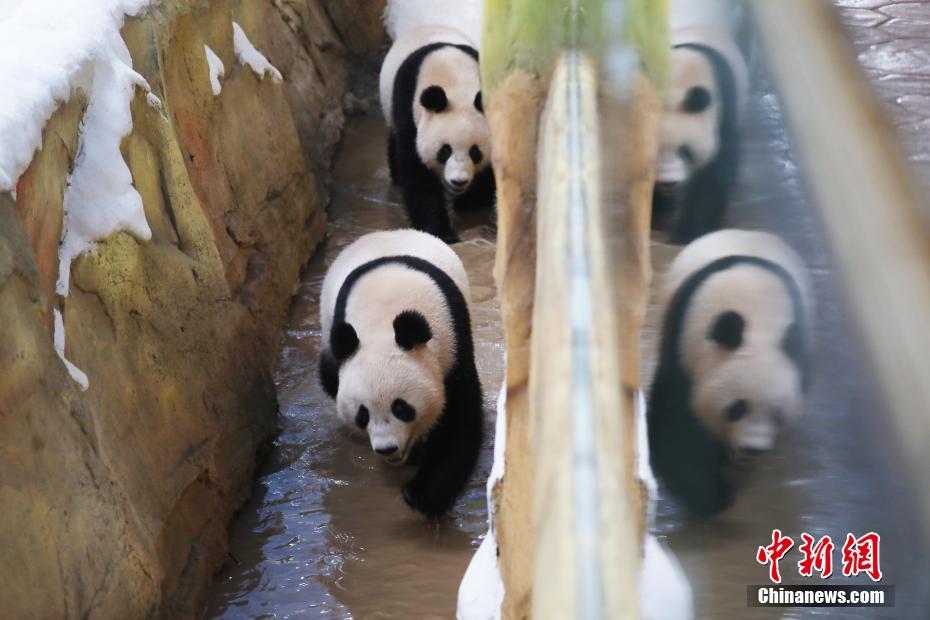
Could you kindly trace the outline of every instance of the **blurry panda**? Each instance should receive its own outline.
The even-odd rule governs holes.
[[[447,0],[436,2],[391,0],[386,11],[387,26],[395,41],[384,60],[380,75],[380,96],[383,113],[389,127],[388,158],[392,181],[402,188],[407,213],[412,227],[435,235],[450,243],[458,240],[447,210],[447,201],[456,210],[493,206],[495,194],[495,181],[490,159],[491,147],[488,123],[483,111],[477,49],[471,38],[456,28],[442,24],[423,25],[426,18],[456,23],[464,14],[472,17],[463,21],[472,32],[479,32],[480,5],[471,0],[462,3],[456,8]]]
[[[445,243],[433,236],[413,229],[371,233],[358,239],[341,252],[325,276],[321,296],[322,350],[319,375],[325,391],[336,400],[337,416],[349,426],[367,433],[372,449],[390,462],[419,464],[418,472],[403,488],[403,498],[415,510],[435,518],[447,511],[461,492],[476,464],[482,437],[482,393],[474,358],[468,301],[469,283],[461,260]]]
[[[671,31],[670,85],[666,92],[660,131],[660,139],[653,204],[653,220],[661,227],[671,227],[671,241],[684,244],[720,227],[730,190],[735,181],[739,161],[740,122],[747,100],[748,82],[746,62],[728,30],[729,24],[718,23],[726,12],[721,2],[679,0],[672,5],[672,25],[691,24]],[[688,4],[690,11],[676,5]]]
[[[648,412],[648,435],[653,469],[669,491],[693,512],[707,516],[725,508],[733,501],[730,466],[773,448],[780,428],[800,415],[809,380],[812,304],[811,288],[803,261],[781,239],[766,233],[724,229],[705,236],[686,246],[671,264],[664,283],[665,299],[658,367],[652,384]]]

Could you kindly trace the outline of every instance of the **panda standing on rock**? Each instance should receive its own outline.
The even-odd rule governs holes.
[[[373,451],[394,463],[418,464],[418,471],[404,487],[402,495],[410,507],[432,518],[448,512],[474,470],[482,439],[482,393],[475,362],[469,310],[469,283],[464,267],[455,252],[435,236],[411,229],[370,233],[358,239],[341,252],[325,276],[321,296],[322,350],[319,375],[325,391],[336,400],[337,416],[351,428],[367,433]]]
[[[493,206],[496,186],[490,158],[491,148],[488,122],[483,111],[476,36],[480,33],[480,3],[466,3],[466,9],[447,0],[391,0],[385,12],[387,30],[395,40],[383,63],[380,76],[380,96],[383,112],[390,131],[388,142],[388,160],[392,182],[401,187],[408,216],[413,227],[439,237],[449,243],[459,241],[447,209],[461,210]],[[470,38],[458,28],[474,33]]]

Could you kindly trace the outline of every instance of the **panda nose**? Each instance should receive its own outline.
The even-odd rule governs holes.
[[[743,447],[739,450],[743,455],[750,458],[754,458],[764,454],[768,451],[767,450],[755,447]]]
[[[375,448],[375,452],[381,455],[389,455],[394,453],[398,450],[398,446],[394,445],[388,446],[383,447]]]
[[[452,181],[451,179],[451,184],[456,188],[463,188],[468,184],[468,180],[466,179],[453,179]]]

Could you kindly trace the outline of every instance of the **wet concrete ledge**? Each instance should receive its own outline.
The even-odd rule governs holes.
[[[72,617],[169,618],[196,616],[209,578],[226,557],[226,525],[249,492],[257,450],[274,430],[277,405],[270,370],[277,356],[280,330],[302,266],[324,235],[326,175],[343,126],[348,57],[375,51],[383,44],[380,21],[382,2],[358,4],[344,0],[283,0],[274,2],[163,0],[141,17],[127,20],[122,32],[136,68],[162,103],[154,107],[140,90],[132,103],[133,131],[122,142],[122,152],[144,204],[153,239],[143,242],[125,233],[114,234],[72,264],[70,295],[55,295],[64,192],[77,151],[86,101],[78,92],[64,102],[45,127],[42,147],[18,183],[16,197],[0,193],[0,551],[0,598],[9,617],[68,618]],[[283,84],[261,78],[237,63],[232,40],[233,20],[284,75]],[[72,380],[53,348],[53,310],[63,314],[67,337],[65,355],[90,377],[87,392]],[[222,59],[227,72],[219,97],[211,92],[204,43]]]

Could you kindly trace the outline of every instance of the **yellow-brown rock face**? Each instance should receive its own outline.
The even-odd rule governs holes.
[[[163,0],[144,16],[128,20],[122,32],[138,70],[162,104],[157,106],[139,90],[132,104],[133,130],[121,147],[143,201],[153,239],[144,243],[125,233],[115,234],[73,262],[69,296],[55,296],[64,191],[78,149],[80,125],[87,103],[79,92],[61,106],[46,126],[42,147],[18,183],[16,199],[0,193],[0,552],[0,600],[8,617],[174,618],[195,616],[207,581],[226,554],[226,524],[248,493],[257,451],[273,430],[277,405],[270,373],[280,328],[300,267],[323,236],[326,218],[320,187],[342,127],[347,51],[369,53],[381,45],[378,2],[358,16],[353,3],[314,0],[228,1]],[[284,75],[282,84],[238,64],[233,46],[233,20]],[[52,347],[53,309],[62,311],[66,328],[66,356],[89,376],[86,393],[72,380]],[[204,45],[208,44],[226,65],[221,94],[212,95]],[[352,14],[352,23],[353,34],[341,31]],[[347,47],[343,35],[358,37]]]

